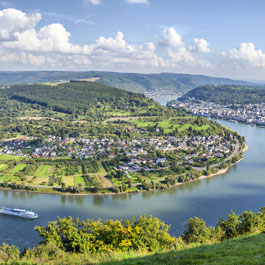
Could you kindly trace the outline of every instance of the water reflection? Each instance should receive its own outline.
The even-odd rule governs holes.
[[[3,190],[2,192],[4,197],[7,198],[9,197],[10,192],[6,190]]]
[[[61,204],[64,205],[66,204],[66,196],[62,195],[61,198]]]
[[[99,207],[104,204],[104,197],[102,196],[95,196],[93,197],[93,201],[92,201],[94,206]]]
[[[84,203],[85,197],[83,196],[73,196],[77,205],[82,206]]]

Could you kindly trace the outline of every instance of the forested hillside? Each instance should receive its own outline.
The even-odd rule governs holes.
[[[140,94],[136,94],[119,89],[107,86],[102,84],[89,82],[71,82],[69,83],[64,83],[53,86],[37,84],[31,85],[23,84],[25,85],[16,85],[0,91],[0,96],[13,100],[20,101],[20,102],[38,104],[50,108],[56,111],[68,113],[80,112],[81,111],[86,112],[94,108],[105,108],[106,111],[108,107],[114,109],[116,108],[122,110],[135,111],[140,108],[155,104],[154,102]],[[159,108],[158,103],[156,108]]]
[[[219,104],[250,104],[265,103],[265,88],[247,86],[225,85],[214,85],[212,86],[208,85],[206,86],[201,86],[196,88],[182,96],[179,100],[186,100],[190,98],[194,98],[194,99],[212,102]]]
[[[200,85],[215,84],[227,84],[246,85],[250,85],[250,83],[223,78],[219,78],[200,75],[179,74],[171,73],[149,74],[128,73],[106,72],[93,71],[87,72],[75,72],[53,71],[36,71],[34,72],[0,72],[0,84],[36,83],[65,81],[89,78],[97,78],[97,82],[111,86],[121,88],[133,92],[142,92],[157,90],[164,90],[172,92],[177,92],[184,93]]]

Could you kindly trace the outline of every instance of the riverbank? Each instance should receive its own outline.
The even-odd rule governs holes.
[[[219,170],[217,173],[210,174],[209,176],[203,176],[198,179],[198,180],[201,179],[205,179],[215,176],[220,175],[226,173],[227,173],[228,170],[233,166],[239,163],[244,160],[244,157],[242,158],[236,162],[231,165],[231,166],[224,169]],[[244,154],[247,150],[248,152],[249,147],[245,144],[245,146],[243,150],[242,151]]]
[[[35,190],[37,191],[29,190],[18,190],[9,188],[1,187],[0,186],[0,190],[12,191],[23,192],[31,193],[44,194],[56,195],[73,196],[98,196],[124,194],[135,194],[143,192],[154,191],[159,190],[157,189],[143,190],[131,191],[121,192],[117,193],[113,192],[91,193],[74,193],[60,192],[55,190],[54,188],[50,191],[45,191]],[[186,182],[181,183],[177,183],[166,188],[167,189],[177,186],[205,179],[215,176],[227,173],[230,168],[245,159],[243,158],[224,169],[221,169],[217,172],[206,176],[202,176],[196,179],[190,180]],[[242,151],[244,154],[249,148],[245,143],[245,147]],[[160,181],[166,181],[164,180],[166,179],[162,180]]]

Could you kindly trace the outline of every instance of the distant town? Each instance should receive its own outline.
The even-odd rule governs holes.
[[[154,99],[155,98],[160,97],[164,97],[171,98],[169,97],[176,98],[177,98],[181,96],[183,94],[174,92],[170,92],[167,90],[149,90],[144,93],[144,94],[146,97]]]
[[[235,105],[222,105],[210,102],[198,100],[191,99],[186,101],[175,101],[170,103],[170,106],[177,108],[184,108],[189,111],[198,116],[210,117],[215,118],[227,120],[233,122],[239,122],[257,126],[265,127],[265,103],[257,104]]]

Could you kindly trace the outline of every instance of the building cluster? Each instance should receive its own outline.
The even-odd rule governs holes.
[[[224,137],[219,135],[209,136],[192,136],[176,137],[172,136],[164,137],[142,137],[130,139],[114,138],[92,138],[88,139],[82,138],[67,138],[63,139],[58,136],[49,136],[40,142],[38,139],[18,139],[0,143],[0,154],[4,154],[20,156],[27,156],[31,158],[43,158],[72,157],[83,159],[92,158],[114,158],[120,154],[127,158],[127,162],[122,164],[120,170],[133,171],[147,170],[164,167],[166,166],[167,162],[165,153],[172,152],[181,164],[189,164],[207,159],[216,158],[221,158],[232,151],[235,147],[235,142],[232,134]],[[159,157],[156,155],[159,150]]]
[[[228,120],[234,122],[240,122],[260,126],[265,126],[265,103],[259,104],[248,104],[243,106],[241,105],[220,105],[215,103],[203,101],[195,100],[188,100],[183,102],[181,101],[176,101],[172,103],[172,107],[184,108],[189,111],[196,115],[200,116],[216,118]]]
[[[169,97],[176,98],[177,98],[181,96],[181,93],[171,92],[167,90],[149,90],[144,93],[145,96],[153,99],[159,97],[164,97],[171,98]]]

